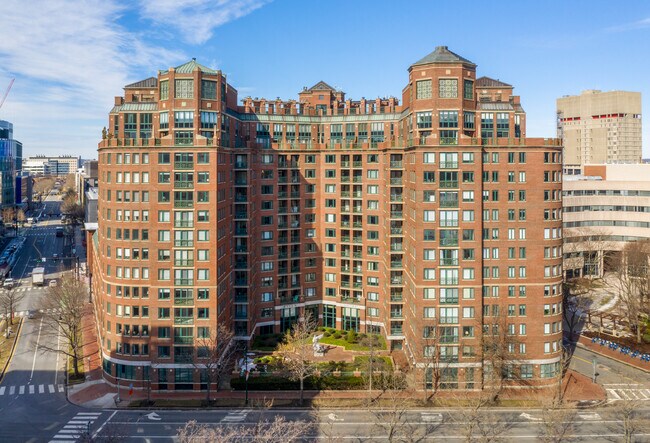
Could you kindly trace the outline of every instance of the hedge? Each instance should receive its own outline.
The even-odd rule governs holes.
[[[342,375],[339,377],[330,376],[316,377],[309,377],[305,379],[304,388],[307,390],[352,390],[365,388],[365,383],[364,378],[347,375]],[[299,381],[270,375],[270,376],[249,377],[248,382],[248,389],[253,391],[266,390],[272,391],[277,390],[299,390],[300,386]],[[231,378],[230,385],[233,390],[245,390],[245,379],[241,377]]]

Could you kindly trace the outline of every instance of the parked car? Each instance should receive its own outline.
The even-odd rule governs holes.
[[[27,314],[27,318],[30,319],[34,319],[36,314],[36,311],[32,310],[29,310]]]
[[[6,278],[3,284],[3,288],[8,289],[10,289],[14,287],[15,285],[15,280],[12,278]]]
[[[53,280],[50,280],[48,284],[50,288],[51,287],[55,287],[59,284],[58,283],[56,279],[51,279]]]

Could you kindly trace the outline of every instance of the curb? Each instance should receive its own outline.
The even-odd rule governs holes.
[[[579,342],[575,342],[576,346],[594,353],[630,367],[641,371],[650,374],[650,370],[637,366],[625,361],[608,355],[591,348]]]
[[[22,317],[21,317],[19,322],[19,326],[17,332],[16,331],[16,336],[11,349],[9,357],[6,362],[5,365],[0,374],[0,382],[1,384],[4,379],[4,377],[7,369],[13,358],[17,344],[18,340],[20,337],[20,331],[21,333],[24,318]]]

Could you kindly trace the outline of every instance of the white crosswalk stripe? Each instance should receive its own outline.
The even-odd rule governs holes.
[[[244,410],[237,410],[235,411],[230,412],[220,421],[223,422],[240,422],[244,420],[248,414],[248,411]]]
[[[50,441],[50,443],[74,442],[81,437],[83,433],[90,429],[91,425],[101,416],[102,412],[92,413],[85,413],[81,412],[78,413],[64,425]]]
[[[607,396],[610,401],[630,400],[641,401],[650,401],[650,390],[642,388],[616,388],[612,387],[610,388],[606,388]]]
[[[65,392],[65,387],[63,384],[35,385],[31,384],[29,385],[22,385],[4,386],[0,387],[0,396],[9,395],[24,395],[35,394],[38,389],[38,394],[42,394],[46,395]]]

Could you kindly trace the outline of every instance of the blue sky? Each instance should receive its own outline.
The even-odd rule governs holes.
[[[242,96],[294,99],[303,86],[311,86],[321,79],[344,90],[350,98],[400,97],[409,66],[441,44],[478,64],[478,75],[486,75],[513,84],[528,113],[528,136],[555,137],[555,98],[588,89],[641,91],[644,111],[650,110],[650,1],[503,1],[496,3],[466,0],[462,3],[431,1],[332,0],[328,1],[294,0],[2,0],[3,11],[0,15],[0,95],[14,76],[15,84],[0,113],[0,118],[14,122],[16,138],[23,142],[25,154],[77,154],[93,159],[115,95],[122,95],[122,87],[195,57],[200,63],[223,70]],[[650,157],[650,123],[644,118],[644,157]]]

